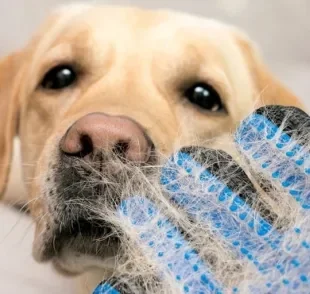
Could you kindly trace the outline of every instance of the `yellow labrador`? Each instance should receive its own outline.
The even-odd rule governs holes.
[[[2,117],[0,125],[0,190],[4,192],[11,160],[13,139],[16,134],[20,137],[24,179],[27,185],[29,207],[36,225],[36,233],[34,243],[34,256],[39,261],[52,261],[59,270],[71,274],[81,273],[92,267],[105,267],[105,261],[116,254],[119,245],[114,239],[94,245],[91,237],[110,233],[106,224],[93,224],[88,218],[88,204],[96,205],[95,187],[82,181],[77,172],[80,167],[73,164],[77,158],[92,161],[98,150],[104,150],[106,154],[119,154],[127,163],[141,165],[156,163],[156,154],[169,155],[179,147],[192,144],[204,145],[211,139],[233,130],[240,121],[256,107],[266,104],[276,104],[302,106],[296,97],[277,81],[264,65],[257,51],[247,37],[234,28],[215,21],[167,11],[150,11],[131,8],[79,5],[73,5],[59,10],[52,14],[26,47],[2,60],[0,66],[0,109]],[[103,157],[92,167],[100,171],[107,158]],[[84,233],[83,243],[77,236],[78,232]],[[108,197],[118,197],[109,193]],[[76,199],[80,205],[74,205]]]

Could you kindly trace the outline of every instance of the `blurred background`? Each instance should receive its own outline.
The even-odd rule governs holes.
[[[120,0],[102,1],[98,0],[94,3],[100,3],[117,5],[138,6],[150,8],[169,8],[210,17],[233,24],[243,29],[260,47],[272,71],[310,107],[310,0],[275,0],[265,1],[243,0]],[[49,267],[38,265],[31,258],[31,244],[33,229],[29,220],[12,211],[0,206],[0,222],[7,225],[0,227],[0,280],[2,287],[1,293],[13,294],[18,293],[22,289],[23,294],[56,293],[74,294],[72,281],[57,276]],[[64,0],[0,0],[0,40],[1,44],[0,55],[4,55],[15,49],[20,48],[30,37],[49,11],[57,6],[73,2]]]

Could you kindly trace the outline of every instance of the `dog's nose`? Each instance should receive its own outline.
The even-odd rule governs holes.
[[[147,162],[150,156],[152,146],[151,142],[141,127],[135,122],[129,118],[117,116],[112,116],[101,113],[93,113],[85,116],[75,122],[68,130],[61,140],[60,145],[61,151],[68,155],[83,157],[101,150],[109,152],[116,152],[124,158],[134,162]]]

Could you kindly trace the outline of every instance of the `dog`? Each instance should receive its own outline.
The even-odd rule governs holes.
[[[120,245],[117,238],[111,237],[99,242],[94,242],[94,237],[110,236],[111,230],[108,223],[92,221],[97,217],[88,209],[99,201],[98,194],[115,201],[126,184],[126,177],[120,177],[120,168],[133,167],[145,168],[159,164],[157,157],[161,155],[168,156],[181,147],[194,144],[204,146],[212,143],[213,139],[232,132],[241,120],[257,107],[268,104],[289,105],[304,108],[298,98],[276,79],[264,64],[259,52],[247,36],[234,27],[212,20],[169,11],[151,11],[135,8],[98,6],[78,4],[64,7],[53,12],[25,48],[2,59],[0,65],[0,108],[2,115],[0,126],[0,190],[4,193],[10,168],[14,136],[18,136],[21,143],[23,174],[28,196],[27,203],[36,226],[33,250],[34,258],[40,262],[51,261],[60,272],[73,275],[83,273],[95,268],[106,270],[113,267],[113,259],[119,252]],[[108,184],[89,183],[83,179],[96,171],[109,171],[109,177],[119,183],[118,189],[109,189]],[[83,167],[83,163],[87,162],[89,169]],[[121,161],[122,165],[113,163]]]

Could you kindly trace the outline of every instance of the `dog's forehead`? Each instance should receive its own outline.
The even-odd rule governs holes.
[[[63,28],[58,32],[69,34],[76,35],[78,31],[86,28],[93,38],[99,40],[108,38],[121,41],[124,40],[127,44],[136,40],[149,42],[153,41],[157,42],[161,40],[166,41],[175,39],[179,31],[189,36],[204,31],[208,34],[199,34],[201,38],[207,37],[211,40],[214,35],[214,40],[219,40],[219,35],[226,36],[230,35],[231,28],[224,24],[214,20],[196,16],[189,15],[184,13],[166,10],[149,10],[136,8],[109,6],[95,6],[87,5],[77,4],[63,7],[55,12],[55,23],[49,28],[52,29],[56,26]]]

